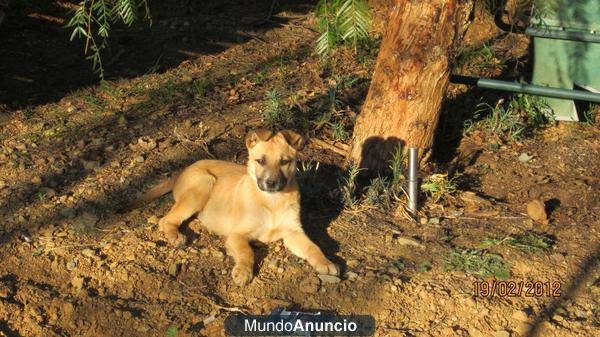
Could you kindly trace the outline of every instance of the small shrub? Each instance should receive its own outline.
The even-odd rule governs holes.
[[[432,197],[434,203],[439,201],[442,199],[447,197],[456,191],[457,186],[455,181],[456,177],[449,179],[447,174],[434,174],[424,179],[425,180],[421,186],[421,189],[426,193]]]
[[[357,187],[356,180],[360,172],[360,168],[354,163],[350,163],[347,170],[346,174],[339,179],[339,188],[341,195],[342,201],[345,206],[351,208],[355,207],[360,201],[356,198],[356,189]]]
[[[493,277],[504,280],[510,277],[510,269],[509,265],[500,255],[489,253],[483,250],[471,249],[456,249],[448,254],[446,258],[445,269],[447,271],[462,271],[480,278]]]
[[[284,127],[289,126],[292,122],[292,116],[290,111],[286,109],[282,101],[280,93],[275,89],[267,92],[265,106],[262,113],[265,123],[270,127]]]
[[[554,244],[554,240],[550,237],[532,232],[526,232],[528,233],[512,236],[507,236],[501,239],[491,238],[484,239],[482,246],[487,248],[496,245],[505,244],[523,251],[533,253],[540,253],[550,248]]]
[[[474,117],[472,120],[465,122],[465,127],[464,131],[469,132],[479,125],[487,133],[509,141],[519,140],[532,135],[540,129],[550,124],[554,123],[553,113],[546,103],[539,97],[517,94],[512,97],[506,104],[504,100],[500,100],[494,107],[485,103],[479,105]],[[483,113],[483,118],[476,122],[475,120],[479,119]]]

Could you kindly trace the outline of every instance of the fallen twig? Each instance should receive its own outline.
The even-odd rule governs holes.
[[[322,140],[315,138],[311,138],[309,142],[315,145],[315,146],[327,149],[344,156],[347,154],[349,147],[348,145],[340,143],[334,145]]]

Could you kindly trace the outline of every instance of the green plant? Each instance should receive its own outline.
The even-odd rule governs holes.
[[[347,139],[350,137],[350,133],[346,130],[345,129],[344,125],[340,123],[330,123],[331,129],[332,129],[333,139],[336,141],[342,141]]]
[[[332,117],[331,113],[327,112],[318,117],[313,123],[314,123],[316,129],[318,130],[327,125],[330,125],[330,120],[331,122]]]
[[[286,109],[283,103],[280,93],[275,89],[267,92],[265,106],[264,106],[262,114],[266,124],[270,127],[286,127],[292,123],[292,116],[290,111]]]
[[[447,174],[434,174],[426,178],[421,186],[421,189],[432,197],[434,203],[438,202],[440,199],[448,197],[451,194],[456,190],[456,177],[451,178],[449,179]]]
[[[104,79],[104,69],[100,53],[107,46],[111,25],[121,22],[129,26],[136,22],[139,16],[140,9],[141,7],[145,18],[151,22],[150,14],[147,0],[82,0],[76,9],[70,13],[70,18],[65,27],[73,29],[70,39],[71,41],[76,37],[85,39],[85,47],[84,51],[87,56],[86,58],[92,60],[92,67],[95,72],[99,74],[100,78]]]
[[[539,253],[548,249],[554,244],[554,240],[550,237],[532,232],[526,232],[528,233],[512,236],[507,236],[501,239],[495,238],[486,238],[481,245],[485,248],[502,244],[506,244],[510,246],[526,252]]]
[[[446,255],[446,261],[444,269],[447,271],[462,271],[480,278],[493,277],[504,280],[510,277],[510,266],[500,255],[489,253],[483,250],[471,249],[456,249]]]
[[[316,12],[319,19],[319,29],[321,34],[317,40],[315,49],[318,55],[324,57],[328,55],[333,48],[342,43],[350,44],[356,53],[359,42],[369,36],[369,30],[371,19],[367,2],[364,0],[321,0],[317,5]]]
[[[466,66],[469,71],[480,71],[489,68],[494,65],[498,63],[502,63],[506,60],[498,59],[498,58],[491,47],[488,43],[484,43],[480,48],[471,50],[467,49],[462,49],[457,56],[455,64],[455,68],[459,70]]]
[[[358,165],[353,162],[349,164],[346,174],[339,179],[339,191],[340,189],[343,204],[347,207],[352,208],[358,204],[358,200],[355,195],[357,185],[356,180],[361,170]]]
[[[169,326],[165,332],[165,336],[168,337],[177,337],[178,335],[178,329],[176,327],[172,326]]]
[[[516,94],[506,103],[504,100],[500,99],[494,107],[486,103],[479,104],[477,109],[474,114],[474,118],[464,124],[464,131],[468,132],[473,130],[477,124],[482,125],[484,130],[489,134],[494,135],[507,140],[519,140],[525,137],[533,134],[538,130],[554,122],[553,112],[543,100],[539,97],[520,94]],[[481,121],[476,121],[482,115],[484,116]]]
[[[327,91],[327,97],[326,95],[325,105],[324,109],[328,111],[334,112],[338,109],[341,104],[341,100],[339,99],[337,94],[338,90],[338,85],[337,85],[330,87]]]
[[[403,150],[401,145],[398,145],[392,156],[392,158],[389,162],[389,167],[391,171],[392,175],[392,186],[400,188],[402,183],[405,179],[404,172],[406,168],[406,165],[408,158],[407,154]]]
[[[379,177],[372,179],[369,184],[366,188],[365,196],[368,202],[372,204],[387,204],[390,200],[389,195],[390,197],[389,189],[390,185],[386,178],[378,176]]]
[[[196,99],[201,99],[205,97],[209,94],[213,92],[215,85],[213,81],[207,76],[205,76],[200,79],[193,81],[194,97]]]
[[[600,109],[600,105],[593,104],[589,104],[591,105],[584,111],[583,116],[583,123],[590,126],[594,126],[596,124],[595,117],[595,113]]]
[[[261,85],[265,82],[267,75],[267,71],[264,69],[254,75],[256,76],[255,77],[254,82],[257,85]]]
[[[421,273],[426,272],[432,269],[433,265],[431,260],[425,260],[416,265],[416,270]]]

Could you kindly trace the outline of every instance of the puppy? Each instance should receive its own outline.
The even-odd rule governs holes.
[[[249,242],[257,240],[265,243],[282,239],[286,247],[297,256],[304,259],[321,274],[337,275],[339,271],[336,265],[326,258],[320,248],[307,237],[303,230],[300,220],[300,193],[295,177],[297,152],[304,143],[303,138],[293,131],[285,130],[275,133],[264,129],[248,132],[245,141],[249,154],[249,158],[246,166],[218,160],[200,160],[147,193],[128,207],[137,207],[172,190],[175,203],[167,215],[159,221],[159,228],[170,243],[176,246],[184,245],[186,238],[178,229],[182,222],[196,214],[204,227],[224,238],[228,254],[233,257],[235,264],[232,273],[233,281],[240,286],[247,283],[253,278],[254,254]]]

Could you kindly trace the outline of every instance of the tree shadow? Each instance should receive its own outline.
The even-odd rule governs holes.
[[[542,323],[548,320],[551,320],[557,311],[567,303],[572,300],[577,291],[581,288],[589,277],[594,273],[596,269],[600,267],[600,245],[598,245],[588,256],[583,263],[579,272],[572,277],[570,283],[561,283],[560,296],[555,299],[541,312],[538,315],[532,323],[532,328],[524,335],[527,337],[538,337],[546,335],[548,333],[543,331]],[[565,291],[561,291],[565,286],[567,287]]]
[[[111,27],[109,46],[103,53],[106,79],[131,78],[155,71],[161,72],[177,66],[184,61],[203,55],[216,54],[235,45],[258,39],[271,29],[286,24],[289,20],[282,16],[267,21],[273,0],[208,0],[199,2],[170,0],[151,3],[152,26],[142,20],[130,28],[117,25]],[[3,43],[3,60],[0,64],[0,71],[4,79],[0,87],[0,103],[15,107],[42,104],[55,101],[72,91],[100,82],[98,76],[92,73],[91,64],[83,55],[84,42],[80,40],[68,41],[72,31],[63,28],[68,8],[76,4],[58,1],[32,2],[13,2],[0,29],[0,39]],[[307,0],[299,1],[279,1],[274,2],[272,16],[285,11],[305,15],[313,8],[313,3]]]

